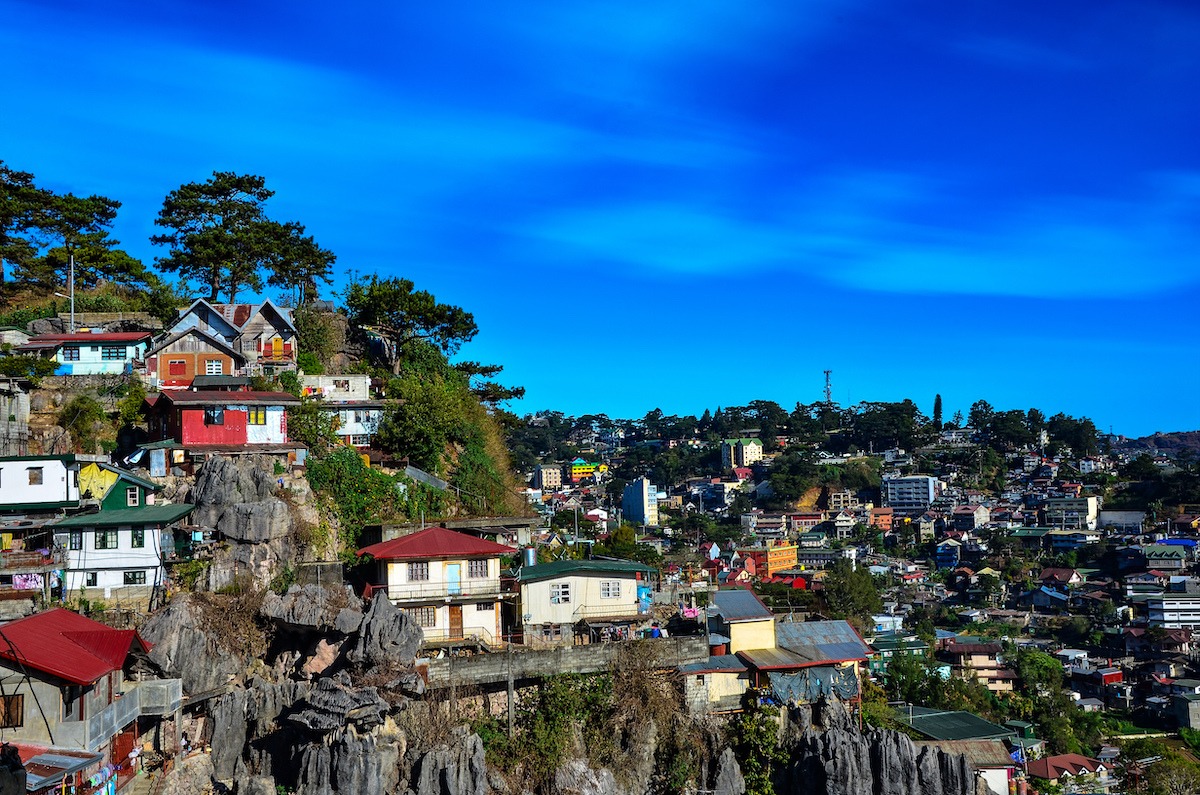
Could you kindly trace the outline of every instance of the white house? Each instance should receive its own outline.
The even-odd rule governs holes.
[[[150,332],[121,332],[117,333],[86,333],[41,335],[33,338],[15,350],[21,353],[55,359],[58,364],[55,375],[90,375],[131,373],[135,362],[141,362],[152,338]]]
[[[359,549],[357,556],[369,556],[377,562],[376,583],[371,589],[385,589],[388,598],[412,616],[423,630],[426,643],[472,638],[487,646],[499,646],[502,642],[500,601],[505,598],[500,583],[501,557],[517,552],[512,548],[442,527],[433,527]]]
[[[520,588],[520,607],[525,643],[535,645],[555,645],[627,636],[634,625],[644,622],[648,617],[650,598],[649,578],[655,570],[643,564],[630,561],[598,560],[563,560],[550,563],[522,567],[517,577]]]
[[[381,423],[388,404],[384,401],[370,399],[370,377],[363,374],[306,376],[300,377],[304,396],[317,397],[327,404],[327,411],[333,416],[337,434],[343,443],[356,447],[369,447]]]
[[[79,476],[80,465],[73,454],[57,456],[21,456],[0,458],[0,512],[55,510],[62,508],[77,508],[80,503]]]
[[[147,505],[143,503],[134,507],[103,510],[95,513],[78,514],[59,521],[53,525],[56,545],[67,549],[68,561],[64,576],[64,593],[73,596],[82,594],[87,598],[139,603],[149,601],[156,586],[162,586],[165,580],[164,551],[174,548],[174,534],[172,527],[195,510],[192,504],[163,504]]]

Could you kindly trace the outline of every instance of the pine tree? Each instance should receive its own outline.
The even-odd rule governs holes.
[[[943,405],[941,393],[935,395],[935,398],[933,410],[933,421],[934,429],[940,432],[942,429]]]

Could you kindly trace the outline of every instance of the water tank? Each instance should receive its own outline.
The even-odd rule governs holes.
[[[531,567],[537,565],[537,553],[534,547],[530,546],[523,549],[522,560],[522,565]]]

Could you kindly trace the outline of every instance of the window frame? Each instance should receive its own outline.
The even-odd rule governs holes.
[[[96,550],[115,550],[119,548],[119,538],[117,529],[98,529],[94,530],[94,539],[93,548]]]
[[[168,376],[187,376],[187,361],[183,359],[167,359],[167,372]]]
[[[495,601],[488,601],[486,602],[477,602],[475,608],[476,612],[495,612]]]
[[[205,360],[204,365],[205,372],[203,373],[207,376],[217,376],[224,375],[224,364],[223,360],[210,358]],[[215,366],[215,373],[214,370],[214,364]]]
[[[108,345],[101,345],[101,361],[125,361],[127,357],[127,350],[128,346]]]
[[[93,588],[98,587],[98,572],[94,571],[84,572],[85,576],[85,587],[89,587]]]
[[[145,544],[145,527],[136,527],[131,529],[131,548],[144,548]]]
[[[140,492],[137,486],[131,486],[126,488],[126,507],[139,507],[141,503]]]
[[[69,345],[62,348],[62,359],[66,362],[76,362],[81,360],[81,350],[80,346],[74,345]]]
[[[15,693],[14,694],[0,695],[0,729],[22,728],[24,724],[24,693]]]
[[[551,604],[572,604],[571,582],[551,583],[550,590],[550,600]]]
[[[600,599],[620,599],[622,595],[622,581],[618,579],[616,580],[600,580]]]
[[[27,467],[28,485],[31,486],[39,486],[44,485],[44,467]]]
[[[428,561],[409,561],[406,568],[407,582],[428,582],[430,579],[430,567]]]
[[[426,629],[436,627],[437,623],[437,606],[412,606],[404,608],[405,610],[419,627]]]
[[[83,550],[83,531],[79,530],[73,530],[68,532],[68,547],[69,551],[79,551]]]
[[[267,423],[267,415],[266,408],[262,406],[247,406],[247,424],[253,426],[265,426]]]
[[[468,579],[486,579],[489,575],[489,563],[488,559],[468,559],[467,571]]]
[[[146,570],[127,570],[123,572],[123,584],[127,586],[146,585]]]
[[[204,409],[204,425],[208,426],[213,425],[223,426],[225,423],[225,410],[223,407],[219,408],[213,408],[209,407]]]

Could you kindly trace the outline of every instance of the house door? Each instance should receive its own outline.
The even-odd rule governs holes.
[[[461,586],[461,563],[448,563],[446,566],[446,577],[448,592],[451,595],[459,595],[462,593]]]
[[[449,639],[461,639],[463,636],[463,617],[461,605],[451,605],[448,607],[449,613]]]
[[[133,749],[138,735],[136,719],[112,738],[110,763],[119,767],[118,776],[118,786],[122,787],[137,774],[137,764],[126,764],[129,760],[129,754]]]
[[[272,349],[272,358],[278,360],[282,359],[283,349],[283,340],[277,336],[271,341]]]

